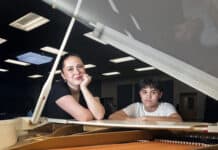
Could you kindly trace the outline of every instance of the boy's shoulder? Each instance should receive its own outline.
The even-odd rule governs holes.
[[[162,102],[161,101],[160,106],[165,108],[168,107],[174,107],[173,104],[166,102]]]

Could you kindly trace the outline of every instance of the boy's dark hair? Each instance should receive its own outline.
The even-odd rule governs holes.
[[[138,84],[139,88],[139,90],[140,90],[146,87],[150,87],[158,90],[161,92],[163,91],[160,81],[151,79],[143,79],[141,80],[140,80]]]
[[[67,54],[66,54],[62,56],[60,65],[62,66],[60,66],[62,71],[63,67],[64,69],[64,61],[69,57],[73,56],[77,57],[81,59],[81,57],[77,54],[73,53],[69,53]]]

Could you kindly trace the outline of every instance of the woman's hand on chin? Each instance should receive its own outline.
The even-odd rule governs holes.
[[[87,74],[83,74],[82,81],[80,85],[80,88],[87,87],[91,81],[91,76],[90,76]]]

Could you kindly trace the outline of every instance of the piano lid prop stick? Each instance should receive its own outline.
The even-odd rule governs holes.
[[[38,123],[43,109],[50,91],[51,87],[55,72],[59,63],[62,53],[65,47],[67,41],[69,37],[71,31],[73,27],[75,20],[80,8],[82,1],[83,0],[78,0],[76,6],[73,17],[72,18],[68,27],[61,45],[60,49],[58,53],[55,61],[53,65],[50,73],[47,80],[46,80],[45,84],[44,84],[39,97],[31,119],[31,123],[34,124]]]

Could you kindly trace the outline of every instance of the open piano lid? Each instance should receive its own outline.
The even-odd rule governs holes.
[[[214,68],[217,64],[216,58],[218,55],[217,46],[218,48],[218,21],[217,17],[218,7],[218,2],[214,0],[210,0],[206,1],[202,0],[184,0],[180,1],[166,0],[162,1],[156,0],[137,1],[123,0],[116,1],[112,0],[105,1],[99,0],[83,0],[81,8],[77,18],[81,22],[88,26],[94,25],[95,35],[98,38],[128,54],[129,54],[169,75],[217,100],[218,100],[218,70]],[[42,0],[56,8],[59,9],[69,16],[73,16],[73,13],[77,0],[63,0],[59,1],[47,0]]]
[[[77,18],[79,21],[87,25],[94,24],[95,28],[96,37],[117,48],[124,52],[129,54],[148,64],[149,64],[162,71],[202,92],[215,99],[218,100],[218,86],[217,84],[218,70],[214,69],[217,63],[215,60],[218,55],[216,36],[216,18],[215,20],[212,13],[203,13],[205,9],[209,11],[211,6],[216,13],[217,7],[217,2],[212,0],[205,2],[202,0],[189,0],[189,2],[185,0],[181,1],[167,0],[162,1],[156,0],[137,1],[118,0],[120,1],[84,0],[81,7],[80,12]],[[200,19],[203,27],[199,34],[200,36],[199,41],[192,40],[196,37],[183,36],[180,32],[181,28],[185,28],[184,31],[189,30],[182,26],[191,20],[186,19],[190,17]],[[165,124],[145,124],[142,126],[149,128],[182,128],[182,126],[187,129],[198,129],[202,131],[210,129],[209,130],[217,133],[217,124],[200,124],[200,127],[186,124],[177,124],[178,126],[166,122]],[[63,0],[59,1],[49,0],[43,0],[72,17],[77,0]],[[91,121],[86,123],[74,121],[70,121],[68,123],[94,125],[107,125],[105,126],[124,124],[129,127],[131,123],[118,122],[102,121]],[[206,38],[211,28],[215,30],[212,38]],[[196,4],[202,8],[190,11],[191,6],[193,6]],[[13,140],[17,140],[15,136]],[[113,10],[115,6],[115,12]],[[199,16],[195,14],[200,14]]]

